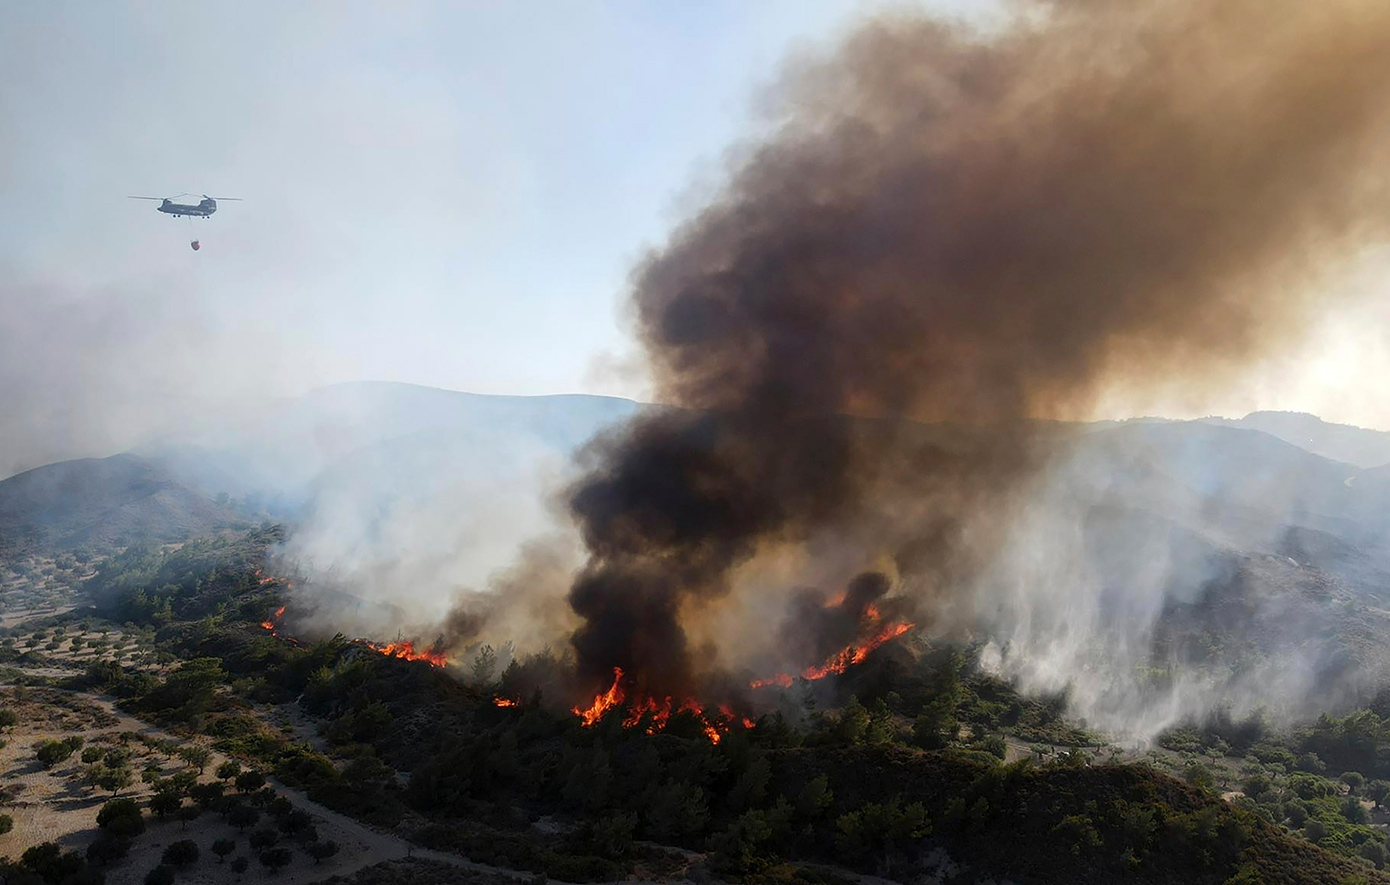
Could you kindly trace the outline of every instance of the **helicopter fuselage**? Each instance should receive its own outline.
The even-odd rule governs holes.
[[[181,216],[210,217],[217,209],[216,200],[206,199],[197,204],[179,204],[166,200],[157,207],[157,211],[177,217]]]

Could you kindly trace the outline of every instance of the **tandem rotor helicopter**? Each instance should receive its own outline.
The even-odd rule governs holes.
[[[200,196],[186,193],[170,197],[132,196],[127,198],[160,201],[157,211],[176,217],[187,217],[191,220],[195,217],[208,218],[217,211],[218,200],[227,201],[240,201],[241,198],[213,198],[203,193],[199,203],[180,203],[175,201],[182,197]],[[189,244],[195,252],[200,249],[200,241],[195,236]]]

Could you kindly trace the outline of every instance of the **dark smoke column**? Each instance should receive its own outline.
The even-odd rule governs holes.
[[[1193,385],[1213,384],[1297,330],[1309,313],[1319,272],[1386,230],[1390,165],[1390,4],[1375,2],[1117,2],[1026,4],[1009,27],[986,34],[928,19],[887,19],[863,27],[833,56],[786,79],[772,136],[750,147],[719,200],[683,226],[636,271],[633,299],[660,400],[676,408],[642,418],[591,447],[570,503],[590,555],[568,598],[583,624],[572,638],[583,676],[601,688],[617,665],[653,694],[695,691],[700,682],[682,624],[725,597],[736,570],[767,549],[837,530],[862,547],[864,566],[889,556],[902,579],[927,571],[932,594],[969,592],[969,563],[988,556],[990,539],[963,530],[1037,470],[1029,418],[1085,413],[1092,396],[1110,383],[1186,377]],[[907,431],[903,419],[966,424],[990,444],[952,451]]]

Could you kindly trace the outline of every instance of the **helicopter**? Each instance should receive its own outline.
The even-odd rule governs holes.
[[[190,221],[194,217],[208,218],[217,211],[217,200],[230,201],[240,201],[241,198],[213,198],[203,193],[201,201],[195,204],[173,202],[180,197],[195,196],[192,194],[182,194],[171,197],[130,196],[131,199],[154,200],[160,201],[157,211],[176,217],[188,217]],[[200,242],[196,238],[191,240],[190,247],[195,251],[200,250]]]
[[[157,207],[157,211],[177,217],[183,216],[207,218],[217,211],[217,200],[230,201],[239,201],[241,198],[212,198],[205,194],[200,202],[196,204],[177,203],[172,201],[183,196],[193,196],[188,194],[180,194],[173,198],[165,197],[135,196],[127,197],[132,199],[157,200],[162,203]]]

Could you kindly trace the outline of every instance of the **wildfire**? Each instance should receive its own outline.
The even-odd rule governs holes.
[[[417,652],[412,642],[408,641],[393,642],[383,645],[364,640],[359,640],[360,644],[388,657],[393,657],[413,661],[424,661],[437,668],[444,668],[448,662],[445,655],[432,647]]]
[[[869,604],[864,611],[866,621],[878,630],[868,638],[845,648],[830,657],[819,666],[809,666],[800,674],[803,679],[814,681],[832,675],[844,673],[849,667],[861,663],[876,649],[912,629],[915,625],[909,622],[898,622],[879,627],[882,615],[876,604]],[[750,683],[750,688],[757,689],[770,686],[789,687],[794,683],[794,677],[784,672],[769,678],[754,680]],[[843,602],[843,594],[827,603],[827,607],[833,607]]]
[[[905,633],[913,627],[912,623],[901,622],[886,627],[862,645],[847,647],[832,657],[819,667],[809,667],[803,673],[804,679],[817,680],[833,674],[843,673],[849,666],[859,664],[874,650],[892,639]]]
[[[444,668],[448,662],[446,656],[440,651],[432,647],[417,651],[413,643],[409,641],[402,641],[380,644],[366,640],[358,639],[357,644],[386,656],[415,661],[424,661],[437,668]],[[270,618],[260,623],[262,628],[279,637],[277,630],[280,621],[286,611],[286,606],[281,605]],[[497,704],[501,706],[515,705],[515,700],[507,704]],[[291,643],[296,641],[292,638],[288,638]]]
[[[718,708],[723,718],[712,718],[694,699],[688,698],[678,702],[670,696],[661,699],[645,696],[635,698],[629,705],[622,721],[623,728],[633,728],[644,726],[645,733],[654,734],[664,729],[673,714],[683,712],[690,713],[698,719],[707,738],[716,745],[727,732],[733,717],[732,709],[725,706]],[[610,711],[623,704],[627,696],[622,684],[623,670],[615,666],[613,683],[606,692],[596,695],[589,707],[575,706],[572,711],[579,718],[584,727],[593,727]],[[745,718],[741,721],[745,727],[752,727],[752,721]]]
[[[274,633],[280,619],[286,611],[286,607],[281,605],[274,613],[271,619],[261,622],[260,626],[265,629]]]
[[[581,719],[583,726],[588,727],[595,725],[609,710],[621,704],[625,696],[620,684],[623,674],[622,668],[614,667],[614,679],[612,685],[607,692],[596,696],[593,702],[587,709],[577,706],[573,709],[573,713]]]
[[[494,705],[500,708],[508,708],[518,706],[518,701],[510,698],[501,697],[497,697],[492,700]]]
[[[755,723],[746,717],[739,718],[728,705],[720,705],[715,716],[693,699],[677,700],[670,696],[663,698],[641,695],[630,698],[624,684],[624,671],[619,667],[613,667],[613,683],[587,706],[576,706],[571,710],[585,728],[597,725],[610,711],[625,706],[622,724],[625,728],[641,728],[650,735],[664,730],[672,716],[678,713],[691,713],[699,722],[708,739],[717,745],[733,723],[739,723],[745,728],[752,728]],[[850,667],[861,663],[876,649],[911,630],[916,625],[905,621],[882,624],[883,616],[877,605],[871,603],[863,609],[866,626],[872,633],[835,654],[818,666],[808,666],[800,675],[802,679],[815,680],[842,673]],[[752,681],[749,687],[756,689],[769,686],[790,687],[796,679],[790,674],[780,673],[772,677]],[[512,706],[515,702],[498,697],[493,702],[499,706]],[[844,600],[843,594],[827,603],[827,607],[839,606]]]
[[[788,674],[778,674],[767,679],[753,680],[750,684],[751,688],[756,689],[774,685],[784,688],[790,687],[794,680],[792,676]]]

